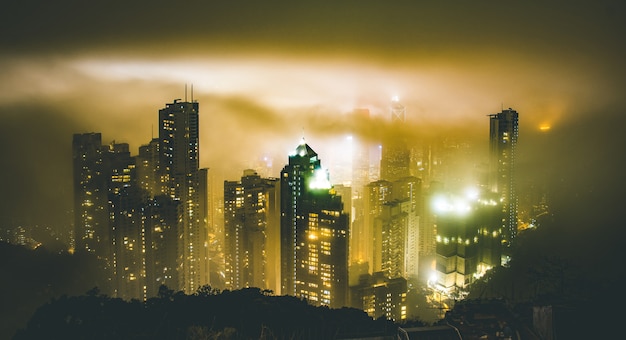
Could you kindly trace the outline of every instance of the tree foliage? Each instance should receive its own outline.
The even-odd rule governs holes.
[[[23,327],[38,307],[54,298],[58,298],[64,295],[81,295],[91,288],[103,285],[102,272],[102,265],[96,258],[89,254],[80,254],[58,253],[39,248],[34,251],[21,246],[0,242],[0,319],[0,338],[6,339],[11,337],[19,327]]]
[[[123,300],[94,294],[56,299],[38,309],[26,327],[18,332],[14,339],[67,338],[104,339],[320,339],[331,339],[375,334],[393,335],[398,327],[388,320],[374,320],[361,310],[349,308],[335,309],[311,306],[304,300],[288,296],[275,296],[256,288],[220,292],[208,286],[202,287],[195,294],[189,295],[172,291],[163,285],[158,296],[144,302]]]

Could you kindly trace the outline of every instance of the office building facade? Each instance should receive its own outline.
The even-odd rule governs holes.
[[[324,305],[332,307],[343,307],[348,303],[348,250],[349,230],[348,215],[343,212],[342,196],[337,195],[329,183],[328,174],[321,166],[321,162],[316,153],[303,141],[289,157],[289,163],[282,169],[280,178],[281,198],[281,293],[307,299],[313,305]]]
[[[201,206],[201,200],[207,195],[206,188],[200,186],[201,181],[199,167],[199,104],[194,101],[180,101],[178,99],[159,110],[159,166],[158,170],[160,182],[161,193],[169,196],[173,199],[179,201],[182,207],[182,221],[179,231],[179,261],[178,265],[179,279],[179,287],[187,293],[193,293],[201,286],[209,283],[207,269],[207,242],[206,217]]]
[[[261,178],[256,171],[248,169],[244,171],[240,181],[224,181],[224,246],[226,285],[227,289],[238,289],[250,287],[256,287],[262,289],[270,289],[267,281],[272,279],[266,274],[270,268],[266,254],[271,251],[267,236],[268,228],[274,227],[268,224],[277,222],[278,208],[273,199],[277,188],[276,179],[269,179]]]

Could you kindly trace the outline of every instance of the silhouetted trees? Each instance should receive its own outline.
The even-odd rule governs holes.
[[[64,295],[83,295],[88,289],[104,285],[102,263],[90,254],[74,254],[53,252],[40,248],[33,250],[17,245],[0,242],[0,320],[0,338],[9,339],[19,327],[23,327],[38,307],[54,298]]]
[[[332,339],[376,334],[383,335],[394,335],[398,326],[384,319],[373,320],[363,311],[350,308],[334,309],[310,306],[306,301],[290,296],[273,296],[256,288],[220,292],[208,286],[202,287],[195,294],[187,295],[162,286],[157,297],[151,298],[144,302],[123,300],[100,295],[93,291],[86,295],[74,297],[65,296],[54,300],[39,308],[28,323],[27,327],[16,334],[15,339],[68,338],[101,339],[275,339]]]
[[[470,286],[468,299],[503,299],[527,324],[532,325],[533,306],[551,306],[553,311],[553,324],[559,338],[601,338],[599,334],[609,334],[619,324],[618,313],[610,312],[616,308],[622,308],[625,299],[622,290],[625,270],[619,255],[622,251],[607,236],[601,235],[588,239],[588,244],[571,235],[576,228],[582,228],[581,224],[571,224],[569,218],[549,220],[540,228],[523,232],[518,237],[512,251],[512,260],[508,266],[496,268]],[[606,239],[598,246],[598,238]]]

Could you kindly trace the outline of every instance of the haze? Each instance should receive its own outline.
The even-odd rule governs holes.
[[[129,142],[133,154],[156,133],[157,111],[176,98],[192,97],[200,103],[201,139],[201,166],[210,168],[215,176],[235,181],[245,168],[255,167],[263,156],[271,157],[276,177],[302,135],[317,152],[334,177],[332,163],[342,157],[340,145],[348,135],[377,144],[388,134],[388,105],[395,94],[407,108],[407,122],[401,133],[413,139],[448,138],[471,141],[479,155],[487,150],[488,116],[510,106],[520,113],[519,174],[521,183],[548,182],[555,205],[564,211],[586,211],[586,222],[602,216],[601,230],[624,235],[613,212],[624,202],[619,188],[624,188],[623,115],[625,84],[625,5],[619,1],[526,1],[517,3],[496,1],[434,3],[361,1],[301,3],[282,1],[247,2],[185,1],[84,2],[69,0],[50,2],[35,0],[9,3],[0,26],[0,137],[6,155],[0,158],[2,179],[0,218],[2,225],[37,224],[68,226],[71,222],[71,134],[102,131],[104,141]],[[372,119],[358,121],[349,115],[356,108],[369,108]],[[599,227],[582,223],[574,230]]]

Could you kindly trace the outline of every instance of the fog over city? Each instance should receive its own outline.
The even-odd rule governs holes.
[[[389,104],[395,95],[406,108],[406,125],[391,133],[416,140],[446,138],[471,142],[479,161],[488,151],[488,116],[510,106],[520,113],[518,169],[519,184],[547,182],[552,206],[570,217],[572,235],[602,235],[602,241],[625,235],[615,215],[624,200],[620,189],[624,187],[624,133],[625,81],[624,4],[618,1],[574,1],[506,3],[496,1],[436,3],[356,1],[304,4],[284,1],[254,2],[148,1],[92,3],[65,0],[52,3],[43,1],[12,2],[0,24],[0,137],[6,155],[0,158],[3,203],[0,208],[1,226],[44,224],[63,227],[72,223],[71,139],[73,133],[102,132],[103,142],[130,143],[131,154],[157,134],[157,111],[176,98],[197,100],[200,104],[200,166],[210,168],[214,176],[234,180],[266,156],[272,159],[275,177],[302,136],[318,152],[333,181],[333,163],[345,156],[341,145],[348,135],[377,145],[390,133]],[[370,109],[370,119],[356,119],[350,114],[358,108]]]

